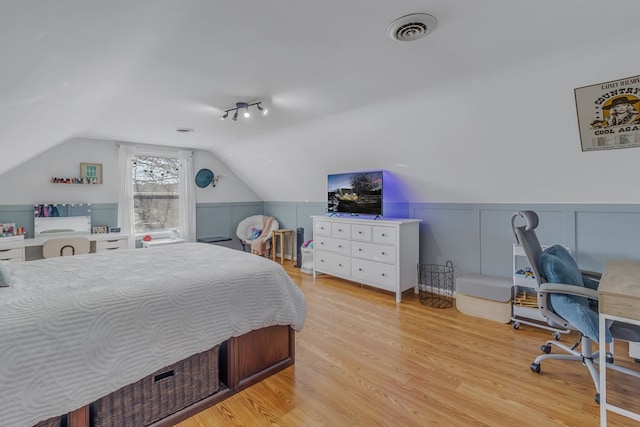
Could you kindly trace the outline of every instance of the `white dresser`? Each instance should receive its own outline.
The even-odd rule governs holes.
[[[313,222],[314,257],[314,277],[320,272],[396,293],[396,302],[401,302],[401,292],[417,286],[417,266],[419,258],[419,219],[382,219],[378,220],[320,216],[312,216]]]

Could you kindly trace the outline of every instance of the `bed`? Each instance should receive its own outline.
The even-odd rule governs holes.
[[[10,264],[4,265],[11,280],[10,286],[0,288],[0,415],[3,425],[30,427],[42,421],[68,413],[71,427],[88,425],[89,405],[99,399],[155,373],[163,368],[214,348],[219,356],[223,386],[219,392],[173,417],[174,422],[247,386],[273,371],[292,364],[294,359],[294,332],[302,329],[306,315],[306,304],[302,293],[280,265],[264,258],[219,246],[200,243],[187,243],[147,249],[123,250]]]

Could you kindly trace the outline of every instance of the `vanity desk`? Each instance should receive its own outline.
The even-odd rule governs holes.
[[[45,236],[40,236],[33,238],[23,240],[25,251],[25,260],[29,261],[38,259],[42,259],[42,246],[46,240],[54,238],[75,237],[87,237],[90,242],[90,253],[94,253],[104,251],[123,249],[127,249],[128,234],[120,233],[107,233],[101,234],[79,233],[62,233],[58,234],[53,234]]]

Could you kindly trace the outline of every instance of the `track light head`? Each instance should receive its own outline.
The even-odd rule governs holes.
[[[228,116],[229,115],[229,111],[225,111],[224,116],[223,114],[220,118],[222,119],[220,120],[225,120]]]
[[[238,110],[236,109],[233,117],[232,118],[233,121],[237,121],[238,115]]]
[[[269,110],[266,108],[264,108],[262,107],[260,101],[256,106],[258,110],[262,112],[262,115],[266,116],[267,115]]]

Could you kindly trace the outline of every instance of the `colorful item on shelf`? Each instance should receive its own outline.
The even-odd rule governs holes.
[[[526,276],[524,277],[533,279],[536,277],[535,276],[531,268],[529,267],[524,268],[526,269],[520,269],[515,272],[516,275]]]

